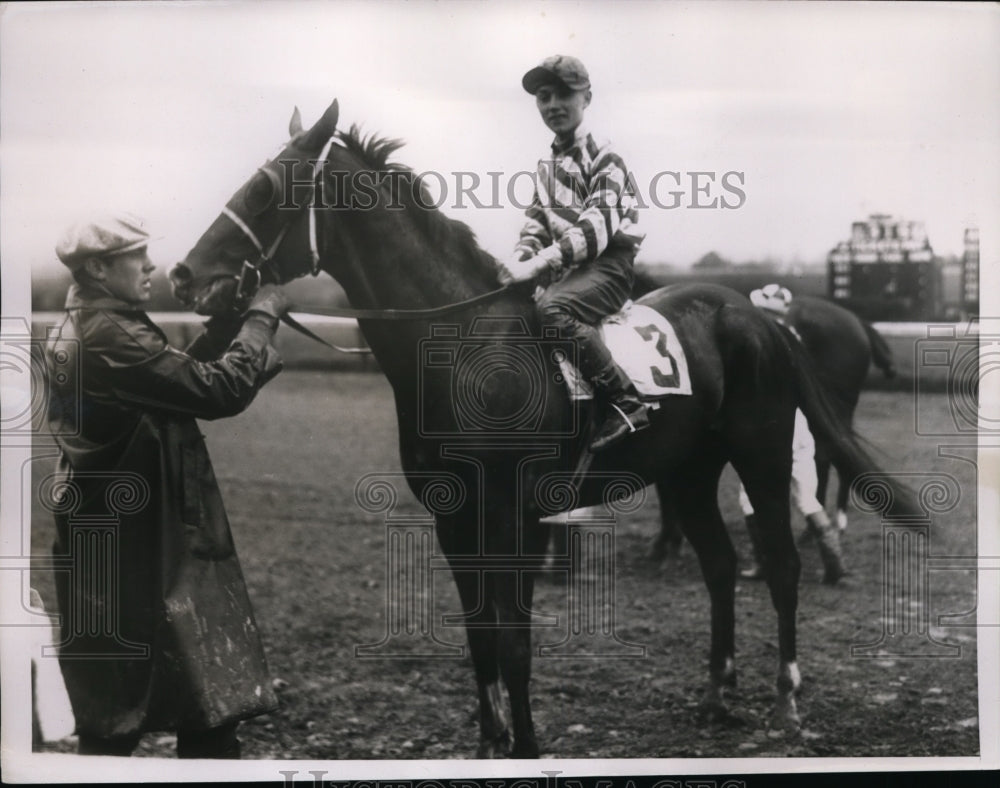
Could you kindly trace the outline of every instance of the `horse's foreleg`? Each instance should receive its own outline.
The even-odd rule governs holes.
[[[468,527],[469,517],[456,516],[452,518],[438,518],[437,533],[441,548],[452,564],[453,576],[463,609],[463,618],[475,674],[479,706],[479,741],[477,753],[479,758],[505,757],[509,748],[510,737],[503,709],[503,701],[500,689],[497,630],[497,612],[494,604],[489,574],[481,568],[467,565],[468,558],[474,558],[481,548],[474,530]]]
[[[683,539],[683,535],[677,521],[677,515],[671,493],[667,485],[659,481],[656,485],[660,507],[661,526],[650,551],[650,559],[659,562],[667,558],[675,558],[679,556]]]
[[[496,614],[491,591],[487,586],[490,579],[479,570],[453,572],[465,615],[466,631],[475,673],[479,705],[479,725],[480,733],[477,757],[481,759],[506,756],[510,745],[510,737],[503,709],[503,700],[500,687],[497,632],[495,628]]]
[[[510,754],[514,758],[538,758],[539,752],[530,707],[529,685],[531,670],[531,610],[534,576],[533,571],[511,570],[496,572],[492,585],[499,618],[498,645],[500,672],[507,689],[510,702],[514,737],[513,747]]]

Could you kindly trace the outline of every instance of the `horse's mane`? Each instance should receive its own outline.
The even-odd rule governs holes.
[[[390,179],[388,187],[392,198],[405,206],[407,213],[432,245],[451,248],[460,258],[476,261],[492,274],[496,271],[495,259],[479,246],[474,232],[463,222],[449,218],[436,208],[436,203],[418,174],[407,166],[390,160],[391,156],[405,144],[401,139],[380,137],[373,134],[363,135],[359,126],[353,123],[349,131],[336,133],[345,148],[359,158],[364,166],[377,173],[390,171],[403,173],[403,177]]]

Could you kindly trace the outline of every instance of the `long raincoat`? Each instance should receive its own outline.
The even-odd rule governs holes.
[[[66,315],[45,346],[50,392],[49,425],[61,448],[58,470],[47,490],[56,521],[55,560],[68,570],[55,571],[62,640],[59,657],[79,732],[108,737],[158,730],[201,730],[275,709],[277,704],[223,503],[197,420],[235,415],[247,408],[262,385],[279,371],[282,363],[271,343],[277,321],[265,314],[252,311],[244,322],[211,326],[184,352],[174,349],[146,313],[108,295],[73,284],[67,296]]]

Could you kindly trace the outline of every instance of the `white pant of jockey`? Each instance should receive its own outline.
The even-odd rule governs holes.
[[[796,507],[805,518],[824,509],[816,497],[816,493],[818,482],[815,463],[815,445],[805,417],[801,410],[797,409],[795,415],[792,455],[791,497]],[[741,483],[739,491],[739,502],[744,515],[752,515],[754,511],[743,485]]]

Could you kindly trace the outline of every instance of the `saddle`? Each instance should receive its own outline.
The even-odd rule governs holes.
[[[604,319],[599,326],[602,339],[616,362],[633,382],[642,400],[654,402],[668,396],[690,396],[692,392],[687,360],[683,349],[672,326],[663,315],[650,307],[628,301],[620,311]],[[564,359],[559,363],[571,400],[593,399],[594,393],[590,384],[570,361]]]

